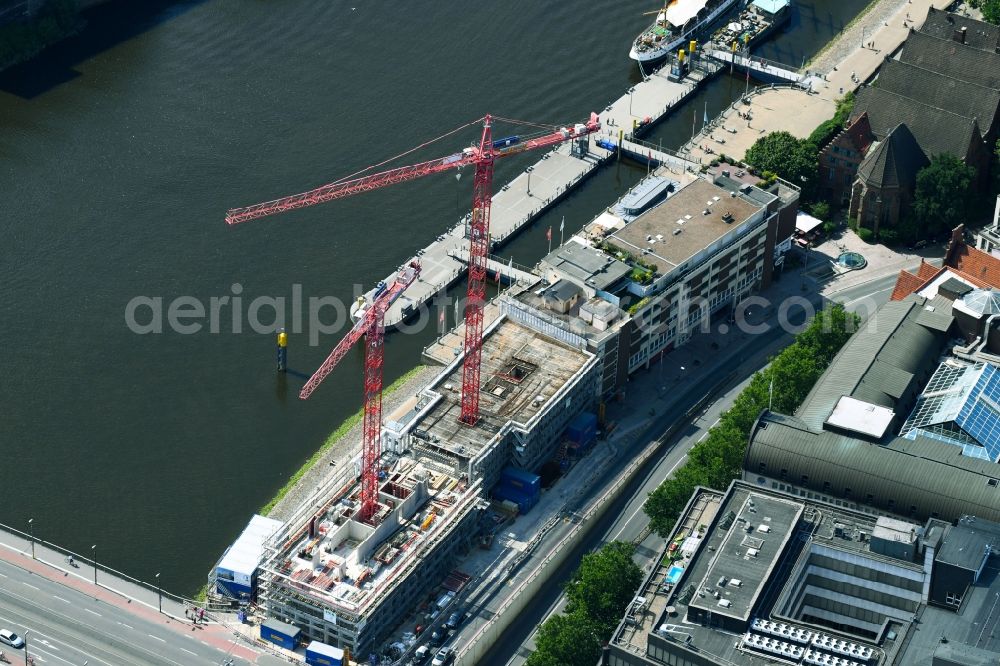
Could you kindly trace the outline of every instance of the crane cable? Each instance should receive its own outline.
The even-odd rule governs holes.
[[[378,163],[371,165],[344,177],[332,182],[331,185],[337,184],[354,178],[364,173],[383,166],[393,161],[397,160],[414,152],[452,135],[484,120],[484,118],[479,118],[456,128],[440,136],[425,142],[393,157],[388,158]]]

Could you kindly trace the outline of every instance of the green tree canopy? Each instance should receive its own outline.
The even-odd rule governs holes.
[[[983,15],[984,20],[995,25],[1000,25],[1000,0],[980,0],[979,4]]]
[[[942,154],[933,157],[928,165],[918,172],[912,212],[916,223],[924,236],[932,236],[951,229],[965,222],[969,209],[969,203],[973,199],[972,184],[975,174],[974,168],[952,155]]]
[[[797,337],[795,342],[772,359],[768,367],[754,375],[749,383],[704,439],[690,449],[687,462],[650,494],[644,505],[644,510],[650,519],[650,527],[662,537],[668,536],[696,486],[724,489],[734,479],[740,476],[749,435],[754,423],[762,411],[770,406],[775,412],[792,413],[804,399],[822,373],[857,327],[858,317],[836,304],[820,312]]]
[[[527,666],[594,666],[600,655],[601,641],[599,637],[597,624],[582,611],[553,616],[541,625],[535,640],[536,649],[527,660]]]
[[[745,160],[759,171],[769,171],[802,188],[804,198],[809,200],[817,175],[818,159],[816,146],[807,140],[798,139],[786,131],[777,131],[768,134],[758,139],[746,152]]]
[[[635,548],[632,544],[615,541],[604,545],[597,551],[583,556],[580,564],[564,587],[568,601],[565,614],[555,615],[542,624],[535,640],[536,650],[527,661],[527,666],[593,666],[599,656],[600,645],[608,639],[623,615],[642,581],[643,572],[632,560]]]
[[[598,551],[583,556],[580,565],[566,585],[565,589],[569,602],[567,606],[568,613],[583,612],[596,623],[602,635],[607,636],[614,630],[642,581],[642,571],[632,560],[635,550],[634,545],[617,541],[606,544]]]

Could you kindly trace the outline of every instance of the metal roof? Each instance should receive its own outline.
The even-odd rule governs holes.
[[[920,436],[912,440],[897,437],[882,446],[832,432],[812,430],[799,418],[769,413],[760,419],[751,434],[744,462],[745,478],[755,480],[757,476],[784,477],[805,488],[837,497],[842,497],[899,515],[910,515],[913,506],[912,518],[925,519],[934,515],[951,522],[966,514],[995,521],[1000,520],[1000,468],[990,461],[962,456],[960,448]]]
[[[903,301],[891,301],[882,306],[848,342],[838,354],[795,414],[810,428],[820,430],[842,396],[850,396],[873,404],[896,409],[901,398],[909,392],[934,362],[946,336],[939,326],[927,327],[919,321],[926,299],[911,297]],[[945,316],[950,326],[951,316],[948,312]]]

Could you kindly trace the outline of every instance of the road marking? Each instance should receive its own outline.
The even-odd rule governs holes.
[[[166,643],[166,640],[160,637],[156,636],[152,634],[146,634],[150,637],[161,642]]]
[[[192,655],[196,656],[198,655],[194,652],[185,648],[181,647],[179,647],[179,649]]]
[[[624,530],[632,520],[643,508],[645,502],[642,502],[637,508],[629,517],[615,535],[612,536],[612,541],[617,540],[618,537]],[[669,477],[674,471],[687,457],[685,454],[673,465],[664,478]]]
[[[0,573],[0,577],[7,578],[9,577],[5,574]]]
[[[97,616],[103,616],[98,612],[88,608],[84,608],[83,610]]]
[[[68,604],[72,603],[70,601],[57,595],[53,595],[54,598]]]
[[[128,629],[132,630],[135,628],[131,626],[123,623],[119,621],[117,621],[118,624]]]
[[[22,581],[22,584],[37,591],[40,591],[40,588],[29,583]]]

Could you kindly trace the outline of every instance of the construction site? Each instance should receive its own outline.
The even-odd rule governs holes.
[[[458,551],[467,549],[477,537],[488,544],[497,528],[519,512],[528,511],[540,499],[540,478],[531,472],[556,456],[572,419],[597,405],[601,370],[595,354],[495,311],[486,316],[486,284],[489,262],[493,161],[528,150],[582,142],[602,127],[595,113],[589,121],[525,136],[512,136],[493,141],[491,117],[484,118],[478,144],[440,159],[334,183],[302,194],[229,211],[226,222],[234,224],[467,165],[475,168],[472,211],[467,224],[469,274],[462,343],[431,383],[385,420],[382,413],[382,378],[387,312],[419,278],[423,265],[416,257],[362,298],[351,311],[356,323],[302,388],[300,398],[308,399],[357,343],[364,346],[362,450],[281,525],[261,519],[228,550],[210,578],[210,588],[240,603],[254,602],[268,619],[261,627],[261,638],[293,651],[307,640],[317,649],[343,649],[350,655],[375,655],[379,645],[433,587],[443,584],[451,595],[438,605],[443,608],[471,577],[452,568]],[[285,336],[279,336],[278,372],[285,372]],[[596,415],[586,415],[588,437],[594,438]]]
[[[445,368],[423,392],[387,418],[380,465],[377,506],[367,518],[363,513],[362,486],[351,469],[344,469],[322,506],[308,505],[266,542],[259,582],[259,601],[268,615],[299,627],[308,638],[349,649],[352,654],[367,655],[433,587],[447,581],[459,548],[467,548],[476,536],[493,532],[496,513],[487,511],[492,490],[507,466],[530,470],[555,456],[571,418],[594,407],[600,375],[596,358],[501,315],[483,333],[480,417],[471,428],[459,421],[462,358]],[[456,592],[464,577],[455,571],[451,585]]]

